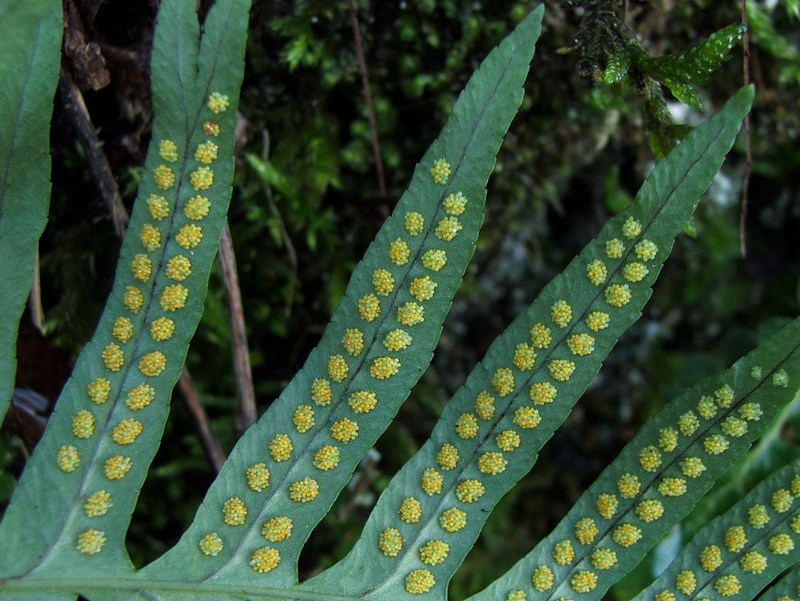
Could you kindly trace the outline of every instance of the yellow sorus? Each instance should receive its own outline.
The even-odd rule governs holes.
[[[407,348],[412,343],[412,338],[405,330],[397,328],[391,331],[385,336],[383,343],[387,350],[398,352]]]
[[[526,343],[521,343],[516,346],[513,362],[516,367],[522,372],[529,371],[534,367],[536,358],[536,352],[532,346]]]
[[[704,439],[703,446],[706,452],[713,455],[717,455],[725,452],[729,446],[728,440],[723,436],[719,434],[712,434]]]
[[[724,597],[734,596],[739,593],[742,588],[742,584],[735,575],[724,575],[717,579],[714,585],[715,591]]]
[[[564,300],[559,300],[551,306],[551,318],[554,324],[561,328],[567,327],[572,319],[573,313],[571,306]]]
[[[682,495],[687,491],[686,481],[680,478],[668,477],[662,480],[658,487],[658,491],[661,495],[669,497],[677,497]]]
[[[376,294],[384,296],[389,295],[394,290],[395,280],[391,273],[387,270],[383,269],[376,269],[373,274],[372,281]]]
[[[392,263],[398,266],[402,266],[408,263],[411,253],[408,244],[400,238],[398,238],[389,245],[389,258]]]
[[[800,496],[800,477],[797,477],[792,480],[791,485],[791,493],[795,496]]]
[[[216,114],[219,114],[226,111],[230,107],[230,102],[228,96],[217,92],[212,92],[209,96],[207,103],[209,109]]]
[[[327,444],[314,454],[314,467],[325,472],[334,469],[339,463],[339,448],[333,445]]]
[[[159,156],[165,161],[170,162],[174,162],[178,160],[178,149],[176,143],[172,140],[166,139],[159,142]]]
[[[665,452],[672,452],[677,448],[678,442],[678,432],[673,428],[663,428],[659,430],[658,447]]]
[[[195,224],[188,224],[181,227],[175,238],[178,245],[185,249],[190,250],[196,248],[201,243],[203,236],[202,228]]]
[[[747,433],[747,424],[745,421],[733,416],[728,416],[721,424],[721,429],[724,434],[731,437],[738,438]]]
[[[343,443],[349,443],[357,437],[359,428],[357,422],[351,420],[347,418],[344,418],[331,424],[331,435],[334,440]]]
[[[178,255],[171,258],[167,261],[166,272],[167,277],[175,281],[184,281],[192,272],[192,268],[190,260],[186,257],[182,255]]]
[[[152,252],[159,249],[161,245],[161,230],[151,224],[145,224],[140,231],[140,240],[143,248],[149,252]]]
[[[758,421],[763,414],[763,412],[759,404],[754,402],[749,402],[739,406],[738,412],[741,417],[747,421]]]
[[[597,497],[596,508],[600,516],[608,520],[612,518],[617,511],[618,501],[615,495],[611,494],[602,494]]]
[[[705,395],[699,400],[697,406],[697,411],[701,418],[708,420],[712,419],[717,414],[717,407],[712,397]]]
[[[634,510],[638,518],[645,522],[650,522],[658,519],[663,516],[664,510],[663,504],[660,501],[653,499],[641,501]]]
[[[485,487],[481,482],[475,479],[468,479],[459,483],[456,489],[456,495],[459,501],[463,503],[473,503],[478,501],[482,497],[485,492]]]
[[[622,274],[625,279],[630,282],[635,283],[642,281],[649,273],[649,269],[644,264],[637,262],[631,262],[624,265]]]
[[[617,556],[614,550],[606,548],[599,548],[591,553],[591,562],[594,567],[599,570],[607,570],[614,566],[617,562]]]
[[[292,533],[293,525],[292,519],[286,516],[279,516],[271,519],[264,523],[262,527],[261,533],[269,542],[280,542],[290,537]]]
[[[547,566],[538,566],[533,572],[531,580],[533,588],[540,592],[544,592],[552,588],[554,584],[554,575],[552,569]]]
[[[174,186],[176,178],[173,170],[169,167],[165,165],[158,165],[154,171],[154,181],[157,187],[162,190],[168,190]]]
[[[553,402],[557,394],[557,388],[548,382],[539,382],[533,384],[530,390],[530,399],[534,404],[539,405],[549,404],[549,403]]]
[[[95,555],[100,552],[107,541],[106,536],[104,532],[96,529],[89,529],[77,535],[76,544],[76,550],[81,553],[87,555]]]
[[[399,323],[409,327],[420,323],[424,321],[424,307],[415,302],[407,302],[397,309],[397,319]]]
[[[189,199],[184,206],[183,210],[186,217],[191,220],[196,221],[202,220],[209,214],[210,208],[210,202],[206,197],[198,195]]]
[[[148,281],[152,274],[152,261],[146,254],[137,254],[131,262],[131,271],[134,278],[143,283]]]
[[[747,520],[754,529],[759,530],[768,524],[770,519],[767,512],[767,508],[759,503],[747,510]]]
[[[419,523],[423,513],[421,503],[415,497],[408,497],[403,500],[398,509],[398,515],[403,522],[411,524]]]
[[[438,284],[432,280],[429,276],[423,276],[425,277],[415,278],[411,283],[409,289],[411,295],[419,301],[426,301],[432,299]]]
[[[362,319],[368,322],[372,322],[380,316],[381,308],[379,299],[373,294],[364,295],[359,301],[358,306],[359,313]]]
[[[125,404],[130,410],[135,412],[145,408],[154,400],[156,392],[154,388],[147,384],[140,384],[129,391],[126,397]]]
[[[443,511],[439,519],[439,524],[445,531],[453,533],[459,531],[465,527],[467,523],[467,514],[463,510],[456,508],[450,508]]]
[[[683,594],[689,596],[695,591],[697,584],[697,579],[694,573],[688,570],[682,570],[676,577],[676,589]]]
[[[483,420],[488,420],[492,419],[495,413],[494,397],[489,392],[485,390],[477,395],[475,402],[475,411],[478,417]]]
[[[204,535],[201,539],[198,544],[201,551],[204,555],[215,557],[222,551],[224,546],[223,541],[219,535],[215,532]]]
[[[460,191],[446,197],[443,203],[443,206],[447,215],[458,216],[464,213],[467,204],[467,200]]]
[[[575,524],[574,532],[575,536],[579,543],[586,545],[591,544],[594,540],[599,532],[594,519],[588,517],[584,517]]]
[[[726,531],[724,537],[724,543],[726,548],[731,552],[738,553],[744,549],[748,541],[745,531],[744,526],[731,526]]]
[[[767,568],[767,557],[756,551],[751,551],[742,556],[739,561],[742,570],[754,574],[760,574]]]
[[[214,180],[214,173],[212,169],[206,166],[201,166],[194,170],[190,175],[190,181],[195,190],[206,190],[210,188]]]
[[[786,555],[795,549],[794,543],[791,537],[787,534],[783,533],[779,533],[771,537],[768,542],[768,547],[771,553],[778,555]]]
[[[199,144],[195,152],[195,158],[200,162],[206,164],[210,164],[217,159],[219,147],[211,141],[206,141],[206,142]]]
[[[290,459],[293,451],[293,444],[290,437],[285,434],[278,434],[272,439],[268,445],[269,451],[273,459],[277,462],[285,461]]]
[[[610,319],[609,315],[607,313],[598,311],[593,311],[586,317],[586,324],[588,328],[595,332],[598,332],[608,327]]]
[[[80,410],[72,417],[72,432],[75,437],[81,439],[88,439],[94,434],[95,430],[96,421],[93,415],[88,410]]]
[[[678,429],[683,436],[689,437],[693,435],[695,431],[699,428],[700,424],[699,420],[693,411],[688,411],[680,416],[678,419]]]
[[[440,184],[445,184],[451,175],[451,165],[444,159],[437,159],[430,171],[435,183]]]
[[[112,501],[111,494],[104,490],[101,490],[90,495],[84,503],[84,510],[88,518],[89,517],[99,517],[107,514],[113,504]]]
[[[439,494],[442,492],[444,479],[440,472],[433,468],[427,468],[423,473],[420,480],[420,484],[424,492],[429,495]]]
[[[620,259],[624,255],[625,249],[625,244],[620,240],[616,238],[606,241],[605,248],[605,252],[608,257],[612,259]]]
[[[175,329],[175,322],[171,319],[164,316],[153,321],[150,326],[149,331],[152,339],[157,342],[160,342],[168,340],[173,336]]]
[[[411,594],[424,594],[430,591],[436,583],[435,578],[430,571],[423,569],[415,569],[406,576],[405,583],[405,590]],[[444,183],[438,181],[436,183]]]
[[[316,497],[319,491],[319,485],[314,479],[308,478],[303,479],[290,485],[289,490],[290,498],[296,502],[304,503],[313,501]]]
[[[622,232],[624,237],[630,239],[635,238],[641,234],[641,223],[632,217],[628,217],[624,223],[622,227]]]
[[[499,433],[495,439],[497,446],[501,449],[508,452],[512,452],[519,447],[521,440],[519,434],[515,431],[510,429]]]
[[[379,535],[378,547],[384,556],[391,557],[396,557],[402,549],[404,541],[400,532],[395,528],[385,528]]]
[[[87,391],[88,396],[91,401],[99,405],[103,404],[108,400],[110,392],[111,384],[109,380],[101,377],[102,378],[95,378],[89,385]]]
[[[296,429],[300,433],[304,433],[311,429],[315,424],[315,417],[313,408],[309,405],[301,405],[296,408],[293,417],[293,423]]]
[[[778,513],[784,513],[790,510],[794,500],[794,498],[790,491],[786,489],[779,489],[771,496],[771,504],[774,510]]]
[[[712,572],[719,568],[722,564],[722,558],[721,549],[716,545],[707,545],[700,553],[698,557],[701,567],[707,572]]]
[[[161,220],[170,215],[170,205],[166,198],[161,195],[151,194],[147,200],[148,209],[152,218],[156,220]]]
[[[634,252],[639,259],[643,261],[646,261],[654,259],[657,253],[658,247],[651,241],[645,239],[636,244],[634,248]]]
[[[576,367],[575,363],[568,360],[556,359],[549,362],[548,369],[552,378],[557,381],[562,382],[568,381],[573,373]]]
[[[205,134],[211,136],[218,137],[220,133],[220,127],[218,123],[209,120],[205,122],[203,126],[203,130]]]
[[[521,590],[517,589],[509,592],[506,597],[505,601],[527,601],[527,594]]]
[[[116,426],[114,428],[112,432],[112,438],[117,444],[124,445],[132,444],[136,440],[143,430],[143,424],[139,421],[133,418],[125,418]]]
[[[119,317],[115,319],[112,330],[112,335],[118,340],[123,343],[128,342],[133,337],[134,331],[132,321],[127,317]]]
[[[119,345],[110,342],[104,349],[102,353],[102,357],[104,365],[108,371],[117,372],[121,370],[125,363],[124,353]]]
[[[112,480],[118,480],[124,478],[132,467],[132,460],[130,457],[119,455],[115,455],[107,460],[104,465],[104,473],[107,479]]]
[[[418,212],[410,212],[405,215],[404,222],[405,228],[408,233],[413,236],[416,236],[423,232],[425,225],[424,217]]]
[[[259,463],[250,466],[246,469],[245,474],[248,487],[255,492],[261,492],[269,486],[270,480],[270,472],[265,463]]]
[[[718,406],[722,408],[729,408],[735,399],[735,395],[733,389],[727,384],[716,390],[714,394],[715,400]]]
[[[516,425],[523,429],[533,429],[541,423],[541,415],[537,409],[529,407],[521,407],[515,410],[514,420],[513,420]]]
[[[167,364],[166,356],[161,351],[154,351],[143,356],[139,363],[139,371],[144,375],[148,377],[157,377],[163,372]]]
[[[370,368],[370,374],[374,379],[382,380],[390,378],[394,376],[399,372],[401,365],[399,359],[392,357],[381,357],[374,360]]]
[[[578,572],[571,578],[570,583],[573,589],[574,590],[579,593],[587,593],[595,589],[598,581],[597,576],[594,572],[586,570],[582,570]]]
[[[332,393],[330,383],[324,379],[315,379],[311,387],[311,399],[319,406],[325,406],[330,404],[332,400]]]
[[[636,475],[629,473],[624,473],[619,479],[617,485],[621,496],[626,499],[631,499],[637,495],[641,486],[639,479]]]
[[[440,249],[432,249],[425,252],[422,257],[422,263],[425,268],[435,272],[439,271],[447,264],[447,256],[445,251]]]
[[[349,374],[349,367],[346,361],[342,355],[338,354],[330,357],[328,362],[327,369],[329,377],[335,382],[340,383],[346,379]]]
[[[778,387],[785,388],[788,386],[789,380],[786,370],[780,369],[772,375],[772,384]]]
[[[570,336],[567,341],[567,344],[570,350],[574,355],[581,356],[586,356],[592,353],[595,347],[595,339],[591,335],[584,333],[581,333]]]
[[[556,543],[553,552],[553,560],[559,565],[566,566],[571,564],[575,557],[575,550],[570,540],[563,540]]]
[[[501,452],[485,452],[478,458],[478,467],[480,472],[487,475],[496,475],[502,473],[505,469],[507,465],[507,461]]]
[[[257,573],[267,573],[274,569],[279,565],[281,558],[280,553],[277,549],[267,546],[255,550],[252,554],[249,563],[250,567]]]
[[[492,379],[492,386],[501,397],[504,397],[513,392],[515,385],[515,378],[510,368],[498,368],[495,372]]]
[[[176,311],[184,307],[189,293],[189,289],[180,284],[174,284],[165,287],[160,297],[160,306],[166,311]]]
[[[459,220],[455,217],[445,217],[439,221],[435,229],[435,236],[441,240],[448,242],[453,240],[463,228],[463,227]]]
[[[662,462],[661,458],[661,454],[657,448],[651,444],[642,449],[639,455],[639,462],[643,469],[648,472],[655,472],[660,466]]]
[[[76,447],[69,445],[65,445],[60,447],[57,455],[56,462],[58,466],[63,472],[68,473],[75,471],[79,466],[81,457]]]
[[[348,404],[353,411],[358,414],[368,413],[374,409],[377,403],[377,398],[375,392],[365,391],[355,391],[348,399]]]
[[[457,435],[464,440],[472,439],[477,436],[479,429],[478,423],[476,418],[474,415],[465,413],[458,418],[455,428]]]
[[[606,288],[604,295],[607,303],[612,306],[620,308],[629,303],[631,299],[631,294],[629,286],[626,284],[613,284]]]
[[[456,468],[459,458],[459,454],[457,448],[453,445],[449,443],[444,443],[437,454],[437,462],[443,470],[450,470]]]
[[[357,356],[364,350],[364,335],[362,331],[358,329],[352,328],[346,330],[342,340],[342,344],[347,353],[353,356]]]
[[[449,553],[449,545],[441,540],[431,540],[421,547],[419,551],[420,560],[425,564],[432,566],[439,565],[445,561]]]
[[[587,277],[592,284],[596,286],[602,285],[607,280],[607,269],[604,263],[599,260],[594,260],[588,264],[586,269]]]
[[[615,528],[612,534],[612,539],[619,545],[627,548],[636,544],[643,537],[641,530],[632,524],[624,523]]]
[[[668,590],[665,590],[655,595],[655,601],[676,601],[676,597],[674,593]]]
[[[551,332],[550,328],[541,323],[537,323],[530,330],[532,344],[535,348],[542,349],[549,347],[552,342]]]

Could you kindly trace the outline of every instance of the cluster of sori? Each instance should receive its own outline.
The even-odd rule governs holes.
[[[103,475],[106,485],[96,490],[85,490],[94,482],[93,478],[83,479],[82,491],[85,526],[77,536],[76,548],[81,554],[94,555],[101,551],[107,539],[102,523],[113,506],[114,483],[122,481],[133,467],[134,462],[129,450],[144,431],[143,416],[157,395],[159,378],[167,367],[169,351],[164,347],[180,325],[179,312],[185,307],[190,294],[190,277],[192,273],[192,256],[203,240],[203,222],[212,207],[207,195],[214,183],[213,164],[218,154],[218,146],[213,140],[220,135],[220,125],[212,119],[229,108],[228,97],[217,92],[210,94],[205,107],[211,115],[202,127],[207,139],[195,147],[193,160],[181,156],[178,144],[169,138],[158,141],[160,163],[153,169],[153,182],[158,191],[145,200],[149,217],[136,232],[130,232],[128,236],[137,236],[139,248],[118,280],[130,282],[122,292],[122,304],[126,313],[115,318],[99,358],[102,367],[88,385],[86,392],[86,408],[79,409],[72,418],[73,441],[59,447],[55,461],[63,474],[79,477],[82,456],[107,456],[103,463]],[[185,165],[186,181],[180,181],[176,171],[178,165]],[[99,430],[109,430],[110,436],[95,436]]]
[[[245,526],[249,513],[261,522],[262,543],[249,554],[249,568],[258,573],[269,573],[281,563],[281,542],[288,544],[295,523],[290,515],[276,515],[263,508],[265,500],[256,493],[265,493],[278,479],[285,490],[269,492],[297,504],[312,503],[325,485],[324,476],[340,467],[350,444],[358,438],[368,419],[376,414],[383,392],[391,388],[391,382],[402,370],[404,357],[413,351],[414,332],[425,320],[426,304],[435,297],[438,285],[437,278],[448,263],[447,243],[452,242],[464,228],[459,218],[467,208],[467,199],[460,191],[445,196],[434,211],[430,227],[421,211],[407,211],[401,216],[402,234],[387,243],[382,260],[386,263],[372,271],[368,290],[362,290],[352,301],[352,321],[344,328],[334,348],[322,357],[323,377],[310,378],[304,392],[306,398],[293,406],[291,421],[268,436],[267,453],[262,461],[245,468],[242,492],[222,501],[220,530],[201,534],[199,550],[207,556],[217,556],[223,549],[225,528]],[[444,186],[451,178],[451,166],[440,158],[429,171],[435,186]],[[301,467],[307,454],[310,471]],[[358,459],[354,450],[351,465]]]

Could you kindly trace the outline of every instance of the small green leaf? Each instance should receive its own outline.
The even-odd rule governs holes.
[[[697,110],[702,110],[702,103],[699,97],[691,85],[682,83],[666,77],[663,82],[670,90],[677,100],[686,104]]]
[[[627,73],[630,65],[631,56],[629,52],[622,50],[620,52],[610,55],[607,62],[606,68],[603,74],[603,82],[607,84],[612,84],[617,83],[623,79]]]

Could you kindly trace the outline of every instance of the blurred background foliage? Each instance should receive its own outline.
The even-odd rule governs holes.
[[[535,3],[509,0],[357,0],[356,6],[373,99],[388,194],[380,194],[349,8],[343,0],[254,0],[242,101],[238,163],[230,221],[244,303],[259,412],[277,396],[315,345],[357,261],[407,185],[416,162],[436,136],[472,70]],[[681,103],[662,85],[633,70],[624,77],[605,77],[614,45],[594,22],[614,22],[652,58],[681,52],[741,18],[741,3],[707,0],[549,2],[522,109],[513,123],[489,184],[486,224],[430,369],[306,547],[300,566],[301,579],[333,563],[348,550],[386,481],[424,441],[443,405],[495,337],[635,193],[659,152],[652,136],[664,125],[675,140],[705,115]],[[592,386],[540,457],[532,473],[502,501],[451,587],[452,598],[463,598],[496,578],[550,529],[645,420],[684,387],[723,368],[796,313],[800,304],[800,110],[800,35],[798,0],[748,1],[750,77],[759,89],[751,123],[752,169],[745,226],[748,253],[742,257],[739,230],[746,163],[744,138],[736,147],[667,264],[641,320],[623,338]],[[55,398],[64,374],[93,329],[111,285],[118,245],[107,210],[58,96],[53,120],[54,184],[50,221],[40,248],[45,337],[37,342],[56,353],[45,371],[33,358],[42,356],[29,337],[21,340],[19,384]],[[79,83],[126,205],[131,207],[149,136],[148,55],[157,0],[66,0],[73,19],[66,28],[94,45],[109,76],[105,84]],[[176,393],[173,414],[128,536],[134,562],[144,564],[175,543],[215,475],[198,442],[191,419]],[[724,479],[710,497],[607,598],[622,601],[638,591],[679,542],[758,479],[758,473],[798,455],[800,418],[796,402],[758,447]],[[213,273],[207,307],[186,363],[225,450],[235,443],[231,341],[222,277]],[[695,92],[711,113],[743,83],[741,43]],[[11,451],[0,456],[0,501],[7,497],[35,438],[7,426],[0,434]],[[648,98],[664,99],[658,122],[648,116]],[[73,74],[99,68],[65,57]]]

